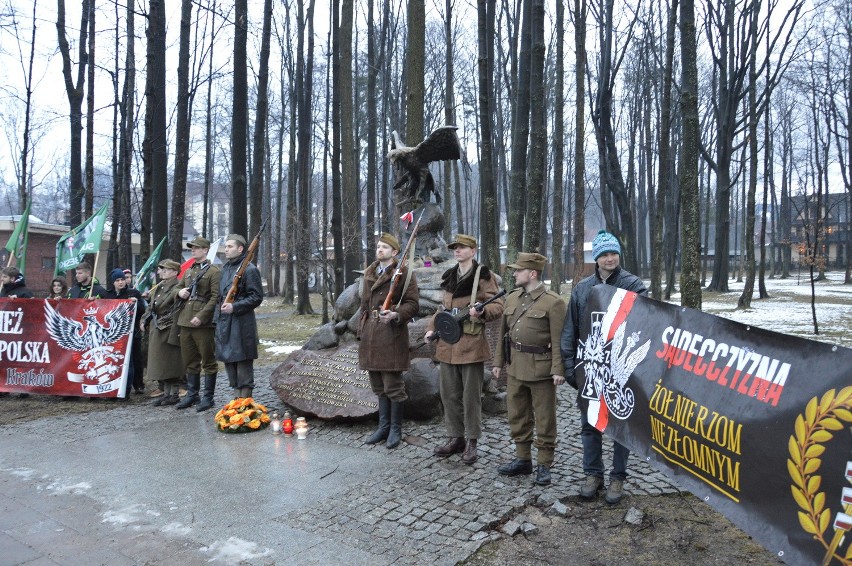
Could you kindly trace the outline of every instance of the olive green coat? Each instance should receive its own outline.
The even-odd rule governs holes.
[[[176,278],[159,283],[152,292],[149,304],[143,320],[147,320],[146,325],[149,331],[148,360],[146,382],[175,379],[183,377],[184,369],[180,347],[169,344],[168,339],[171,327],[169,322],[171,310],[174,304],[179,288],[179,282]]]
[[[504,337],[507,333],[514,343],[530,346],[550,347],[549,351],[542,353],[526,353],[515,349],[511,349],[511,361],[507,369],[509,375],[521,381],[535,381],[549,379],[554,375],[564,376],[564,367],[559,347],[562,328],[566,312],[566,303],[561,297],[545,288],[543,284],[529,293],[520,287],[508,295],[500,327],[499,347],[494,362],[495,367],[502,367],[505,361],[505,357],[502,346]]]
[[[181,310],[178,319],[178,325],[182,327],[192,327],[190,321],[196,316],[201,322],[200,327],[214,327],[214,315],[220,292],[221,268],[212,264],[196,283],[194,296],[189,299]],[[177,289],[190,288],[198,273],[207,262],[206,260],[200,263],[196,261],[184,274],[180,279]]]

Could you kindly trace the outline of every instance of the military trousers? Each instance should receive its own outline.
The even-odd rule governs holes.
[[[451,364],[440,362],[440,394],[444,412],[444,420],[448,437],[455,438],[480,439],[481,435],[481,393],[484,374],[484,364],[480,362],[465,364]]]
[[[218,371],[218,366],[215,356],[215,327],[180,327],[180,342],[181,352],[186,374],[195,374],[216,375]]]
[[[384,396],[388,397],[391,401],[400,402],[407,400],[407,394],[405,388],[405,384],[402,377],[402,372],[372,371],[368,371],[370,383],[373,392],[379,397]]]
[[[556,387],[551,379],[532,381],[520,380],[510,375],[507,380],[507,406],[511,437],[516,447],[516,458],[524,460],[531,460],[531,447],[533,440],[538,451],[537,460],[538,464],[550,467],[553,463],[557,436],[556,413]]]

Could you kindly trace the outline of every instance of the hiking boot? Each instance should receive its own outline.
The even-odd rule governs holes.
[[[537,485],[546,486],[551,484],[551,476],[550,467],[543,465],[538,465],[536,468],[536,474],[534,482]]]
[[[477,439],[469,439],[466,447],[462,456],[462,460],[464,464],[471,465],[476,462],[478,458],[477,451]]]
[[[523,460],[516,458],[510,462],[502,465],[498,469],[498,474],[508,476],[527,475],[532,474],[533,469],[531,460]]]
[[[152,398],[155,398],[160,397],[164,395],[164,391],[159,388],[157,388],[151,392],[149,396]]]
[[[580,489],[579,494],[582,499],[594,499],[603,485],[603,478],[592,475],[587,476],[584,484]]]
[[[619,479],[611,479],[605,495],[605,501],[609,504],[616,504],[623,498],[623,480]]]
[[[444,445],[433,448],[433,455],[440,457],[447,457],[453,454],[461,453],[465,451],[465,443],[464,438],[455,437],[449,439]]]

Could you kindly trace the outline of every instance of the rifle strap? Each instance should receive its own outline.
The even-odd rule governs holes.
[[[414,250],[416,247],[416,242],[412,242],[411,250],[408,257],[409,259],[407,272],[405,281],[400,298],[396,305],[395,310],[398,309],[404,297],[410,282],[413,273],[414,263]]]
[[[480,273],[482,268],[482,264],[478,265],[474,275],[474,278],[472,288],[472,292],[470,302],[470,307],[474,306],[476,302],[476,298],[478,291],[478,287],[480,280]]]

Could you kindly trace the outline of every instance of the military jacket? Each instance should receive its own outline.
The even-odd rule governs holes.
[[[192,327],[191,321],[195,316],[201,321],[200,327],[213,327],[215,309],[218,302],[220,291],[221,269],[215,265],[211,265],[198,280],[194,291],[181,310],[178,319],[178,325],[182,327]],[[185,272],[178,285],[178,290],[191,287],[199,272],[209,261],[196,262]]]
[[[518,288],[508,295],[500,326],[500,339],[494,365],[501,368],[507,360],[504,345],[506,335],[511,339],[510,358],[507,369],[509,375],[522,381],[534,381],[550,379],[554,375],[564,375],[564,368],[559,349],[560,337],[566,313],[566,303],[559,295],[547,290],[543,284],[528,293],[522,288]],[[524,352],[517,347],[539,350],[535,352]]]

